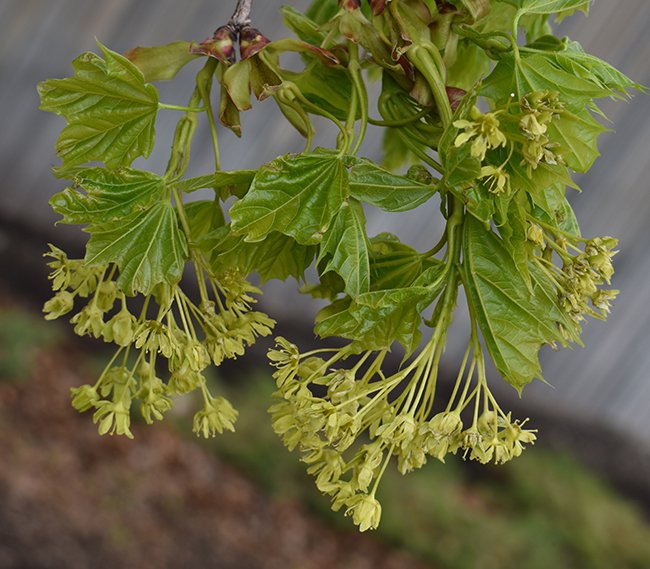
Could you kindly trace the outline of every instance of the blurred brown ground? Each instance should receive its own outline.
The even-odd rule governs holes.
[[[331,530],[297,503],[267,497],[244,476],[197,443],[183,439],[164,424],[151,428],[136,424],[134,441],[113,437],[99,437],[89,417],[78,415],[69,405],[69,387],[89,381],[94,372],[78,364],[86,359],[77,346],[65,346],[35,353],[30,376],[19,382],[0,382],[0,569],[160,569],[164,568],[275,569],[343,567],[347,569],[423,569],[430,566],[381,544],[371,535]]]

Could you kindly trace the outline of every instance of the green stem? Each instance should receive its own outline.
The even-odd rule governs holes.
[[[361,73],[361,69],[359,61],[359,49],[357,44],[353,42],[349,42],[350,63],[348,67],[357,96],[360,107],[361,115],[361,125],[356,144],[352,149],[352,155],[357,153],[364,139],[367,128],[369,112],[368,109],[368,95]]]
[[[178,105],[160,103],[159,101],[158,105],[160,109],[174,110],[187,112],[190,113],[198,113],[206,111],[206,107],[194,107]]]
[[[218,63],[215,58],[209,58],[205,65],[197,75],[196,81],[197,87],[201,95],[207,113],[210,129],[211,138],[214,152],[215,166],[218,172],[221,168],[219,147],[216,123],[210,97],[216,67]]]

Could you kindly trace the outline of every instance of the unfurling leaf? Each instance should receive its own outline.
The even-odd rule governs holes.
[[[39,84],[38,88],[41,99],[41,109],[61,115],[69,122],[62,132],[57,143],[57,153],[62,159],[64,168],[99,160],[111,168],[130,165],[133,160],[140,156],[148,157],[153,147],[154,139],[154,124],[158,109],[158,93],[152,85],[145,84],[143,73],[125,57],[99,44],[105,60],[90,52],[81,55],[73,62],[74,76],[63,79],[50,79]]]

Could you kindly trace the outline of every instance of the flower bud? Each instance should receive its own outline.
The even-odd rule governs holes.
[[[223,63],[230,64],[234,63],[236,58],[235,46],[236,34],[230,26],[226,25],[217,29],[212,37],[205,40],[199,44],[192,43],[190,47],[190,53],[205,55],[216,58]]]
[[[240,47],[240,55],[242,60],[247,59],[260,51],[270,43],[270,40],[263,35],[259,30],[250,26],[243,26],[240,31],[239,41]]]
[[[43,307],[43,311],[45,314],[44,318],[47,320],[53,320],[70,312],[74,306],[74,296],[70,293],[66,291],[59,292],[52,298],[45,303]]]

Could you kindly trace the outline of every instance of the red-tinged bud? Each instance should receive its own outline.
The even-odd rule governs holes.
[[[454,13],[458,11],[456,7],[452,4],[444,0],[436,0],[437,9],[439,14],[445,14]]]
[[[372,13],[375,17],[376,16],[380,15],[384,10],[388,2],[388,0],[372,0],[370,1]]]
[[[361,4],[360,0],[339,0],[339,4],[340,8],[350,11],[358,10],[360,8],[360,4]]]
[[[226,25],[217,29],[212,37],[207,39],[200,44],[192,43],[190,47],[190,53],[206,55],[213,57],[224,63],[230,64],[235,62],[236,57],[235,48],[236,34],[230,26]]]
[[[403,55],[399,58],[398,62],[405,74],[408,79],[415,82],[415,70],[413,66],[406,56],[407,55]]]
[[[250,26],[243,26],[240,31],[239,41],[240,45],[240,54],[242,61],[252,56],[260,51],[270,43],[270,40],[263,35],[259,30]]]
[[[449,87],[449,85],[446,89],[447,94],[450,104],[452,111],[456,110],[460,104],[461,100],[463,99],[467,92],[462,89],[454,87]]]

